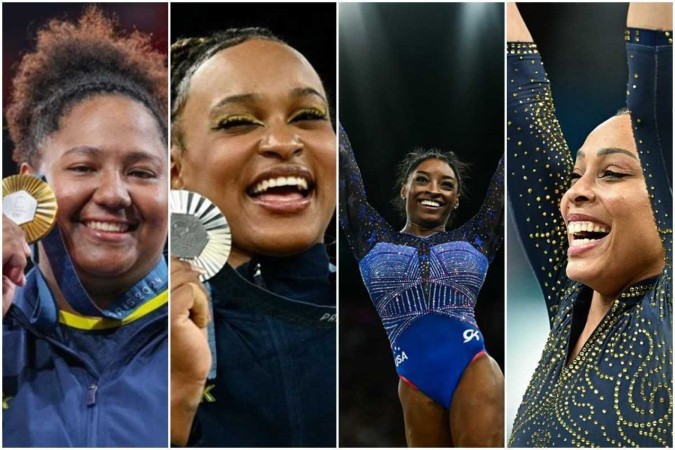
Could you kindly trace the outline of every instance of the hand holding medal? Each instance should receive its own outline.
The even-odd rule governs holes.
[[[51,231],[56,221],[57,205],[55,194],[47,183],[34,176],[28,175],[14,175],[3,179],[3,199],[2,206],[3,214],[19,226],[25,232],[27,243],[34,243]]]
[[[31,253],[28,243],[34,243],[48,233],[55,226],[57,206],[55,195],[49,186],[37,177],[26,175],[14,175],[3,180],[3,317],[13,300],[15,289],[25,283],[24,271]]]

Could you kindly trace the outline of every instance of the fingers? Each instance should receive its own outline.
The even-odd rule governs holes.
[[[25,238],[23,230],[11,220],[3,215],[3,276],[5,276],[13,283],[17,285],[25,285],[25,280],[24,271],[31,255],[31,251]]]
[[[207,291],[203,285],[199,280],[200,271],[195,270],[189,263],[172,258],[171,263],[171,313],[174,318],[187,317],[199,328],[205,328],[210,320],[210,314]]]

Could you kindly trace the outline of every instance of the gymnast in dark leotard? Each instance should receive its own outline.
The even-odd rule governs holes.
[[[503,376],[496,362],[486,353],[482,335],[475,321],[474,308],[490,262],[503,239],[503,159],[499,164],[490,184],[486,198],[478,214],[461,227],[445,231],[452,213],[459,205],[464,165],[452,152],[418,151],[409,154],[400,167],[400,196],[405,206],[406,226],[397,232],[367,202],[361,175],[345,131],[340,128],[340,222],[359,265],[363,279],[387,333],[399,378],[399,394],[404,414],[407,444],[412,447],[425,446],[503,446]]]

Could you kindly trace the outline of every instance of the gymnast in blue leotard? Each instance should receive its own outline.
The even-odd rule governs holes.
[[[503,158],[499,163],[480,211],[461,227],[445,231],[453,211],[458,207],[462,189],[462,173],[465,167],[454,154],[432,150],[412,152],[400,166],[401,201],[405,204],[406,226],[399,232],[388,224],[367,202],[361,175],[346,133],[340,128],[340,222],[359,265],[363,279],[387,333],[400,380],[399,393],[404,413],[408,446],[503,446],[503,376],[497,364],[486,354],[482,335],[476,323],[474,308],[490,262],[503,239]]]

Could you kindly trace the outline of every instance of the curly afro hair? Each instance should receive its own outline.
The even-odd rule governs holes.
[[[15,145],[13,157],[17,163],[27,162],[37,165],[41,145],[46,137],[59,129],[59,120],[77,103],[97,95],[114,94],[124,95],[143,104],[155,118],[163,137],[167,141],[167,83],[166,56],[151,47],[150,36],[136,31],[126,35],[116,31],[117,19],[105,16],[101,10],[95,7],[87,7],[76,23],[57,19],[51,20],[38,32],[35,51],[23,56],[13,80],[12,97],[6,115],[10,135]]]
[[[194,37],[180,39],[171,46],[171,93],[172,105],[171,110],[172,132],[172,141],[181,148],[184,148],[180,126],[180,115],[185,105],[192,77],[199,67],[214,55],[220,51],[254,39],[267,40],[287,44],[267,29],[258,27],[250,27],[248,28],[232,28],[203,37]]]

